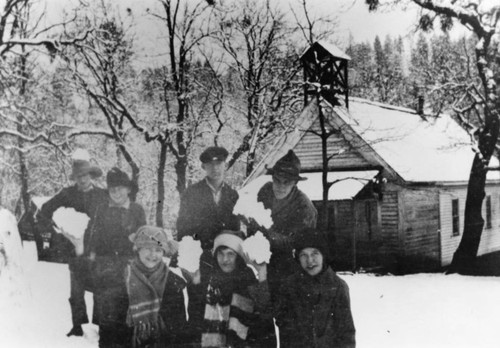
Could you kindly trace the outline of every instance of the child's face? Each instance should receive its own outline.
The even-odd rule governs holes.
[[[125,204],[129,198],[128,197],[128,196],[130,192],[130,188],[126,186],[118,186],[114,187],[110,187],[108,188],[109,194],[110,197],[115,204],[120,205]]]
[[[301,266],[303,270],[307,272],[310,276],[314,276],[320,273],[323,268],[323,256],[321,252],[317,249],[308,247],[301,250],[299,254],[299,261]]]
[[[232,249],[227,247],[225,248],[219,248],[216,254],[218,264],[221,269],[224,273],[230,273],[234,271],[236,267],[236,265],[237,253]]]
[[[138,250],[139,259],[145,266],[149,268],[153,268],[159,264],[162,260],[164,253],[163,249],[158,246],[154,246],[150,247],[143,247]]]

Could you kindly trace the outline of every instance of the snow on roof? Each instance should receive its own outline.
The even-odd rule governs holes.
[[[332,56],[340,58],[347,60],[351,60],[351,57],[348,55],[334,44],[324,40],[319,40],[314,43],[310,46],[305,49],[301,56],[301,60],[307,52],[315,46],[313,45],[319,45],[331,54]]]
[[[428,117],[427,121],[410,109],[398,108],[371,102],[357,98],[351,98],[348,113],[344,107],[335,107],[336,113],[394,170],[406,181],[415,182],[459,182],[468,180],[474,155],[470,137],[449,115],[443,114],[436,118]],[[489,173],[488,179],[500,179],[499,172]],[[495,157],[490,165],[494,165],[496,161]]]
[[[330,187],[328,200],[346,200],[354,198],[368,182],[374,178],[378,174],[378,170],[369,170],[367,171],[355,171],[329,172],[327,177],[329,182],[336,182]],[[310,173],[301,173],[300,175],[307,178],[308,180],[298,182],[298,188],[308,196],[311,201],[318,201],[322,200],[322,172],[312,172]],[[244,194],[248,194],[252,196],[256,196],[259,189],[266,183],[272,181],[272,175],[263,175],[250,182],[238,191],[240,195]]]

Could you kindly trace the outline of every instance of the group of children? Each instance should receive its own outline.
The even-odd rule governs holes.
[[[92,213],[91,220],[83,240],[64,234],[74,245],[75,255],[70,270],[86,273],[92,280],[94,296],[94,323],[99,324],[99,347],[275,347],[274,324],[278,326],[280,332],[279,339],[281,347],[355,347],[355,331],[351,313],[348,286],[328,266],[327,242],[321,233],[312,228],[299,230],[293,236],[294,257],[298,271],[284,280],[278,290],[269,291],[267,265],[249,261],[241,246],[246,236],[243,232],[225,229],[219,230],[210,246],[208,256],[204,255],[205,266],[194,273],[185,270],[175,271],[164,261],[175,256],[178,249],[177,242],[169,238],[162,228],[147,225],[143,208],[129,198],[134,186],[128,175],[117,168],[113,168],[106,175],[108,200],[99,203]],[[73,328],[68,335],[82,335],[81,325],[85,320],[75,321],[74,307],[72,302]]]

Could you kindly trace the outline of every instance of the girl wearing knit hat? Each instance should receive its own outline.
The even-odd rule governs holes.
[[[244,233],[232,231],[222,231],[215,239],[212,253],[214,258],[214,268],[211,274],[198,276],[195,281],[188,285],[189,302],[189,325],[193,339],[191,343],[195,346],[210,347],[273,347],[276,345],[265,345],[262,335],[262,328],[272,324],[272,319],[263,317],[263,313],[269,312],[266,308],[270,304],[267,280],[267,269],[265,264],[259,265],[252,264],[257,269],[258,280],[250,267],[246,263],[247,258],[242,248]]]
[[[127,325],[133,329],[132,342],[132,347],[169,347],[182,346],[183,341],[182,337],[186,325],[186,321],[183,290],[185,286],[185,282],[182,278],[170,271],[163,259],[164,256],[170,257],[177,252],[177,242],[170,240],[164,230],[159,227],[144,225],[128,237],[133,244],[136,255],[134,259],[127,267],[125,272],[128,300]]]
[[[326,249],[327,243],[324,233],[314,229],[304,229],[295,235],[294,244],[294,255],[300,266],[300,271],[288,277],[283,283],[280,289],[277,303],[275,305],[275,318],[280,331],[280,344],[284,347],[300,348],[305,347],[321,348],[325,347],[355,347],[355,330],[350,305],[349,289],[346,282],[336,275],[327,262],[328,254]]]

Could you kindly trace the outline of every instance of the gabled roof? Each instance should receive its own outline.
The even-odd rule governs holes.
[[[474,155],[470,135],[457,124],[449,115],[443,114],[436,118],[432,117],[423,118],[413,110],[378,103],[358,98],[350,98],[348,110],[343,106],[332,106],[327,104],[332,111],[329,116],[334,119],[334,123],[342,126],[342,131],[351,134],[348,138],[350,142],[358,142],[353,146],[375,167],[382,167],[389,176],[406,182],[423,183],[467,183]],[[269,168],[290,149],[295,148],[302,138],[307,125],[311,126],[317,116],[312,107],[308,105],[297,120],[297,124],[301,124],[302,136],[296,136],[278,144],[270,151],[247,179],[246,183],[264,174],[266,164]],[[488,172],[488,179],[500,179],[500,172]],[[492,158],[492,166],[498,165],[497,158]]]
[[[437,117],[429,117],[425,119],[412,110],[404,108],[394,107],[357,98],[351,98],[349,110],[342,107],[335,107],[334,112],[348,125],[406,182],[464,182],[468,181],[474,154],[470,135],[464,130],[448,115],[442,114]],[[491,173],[489,179],[498,178],[498,173]]]

